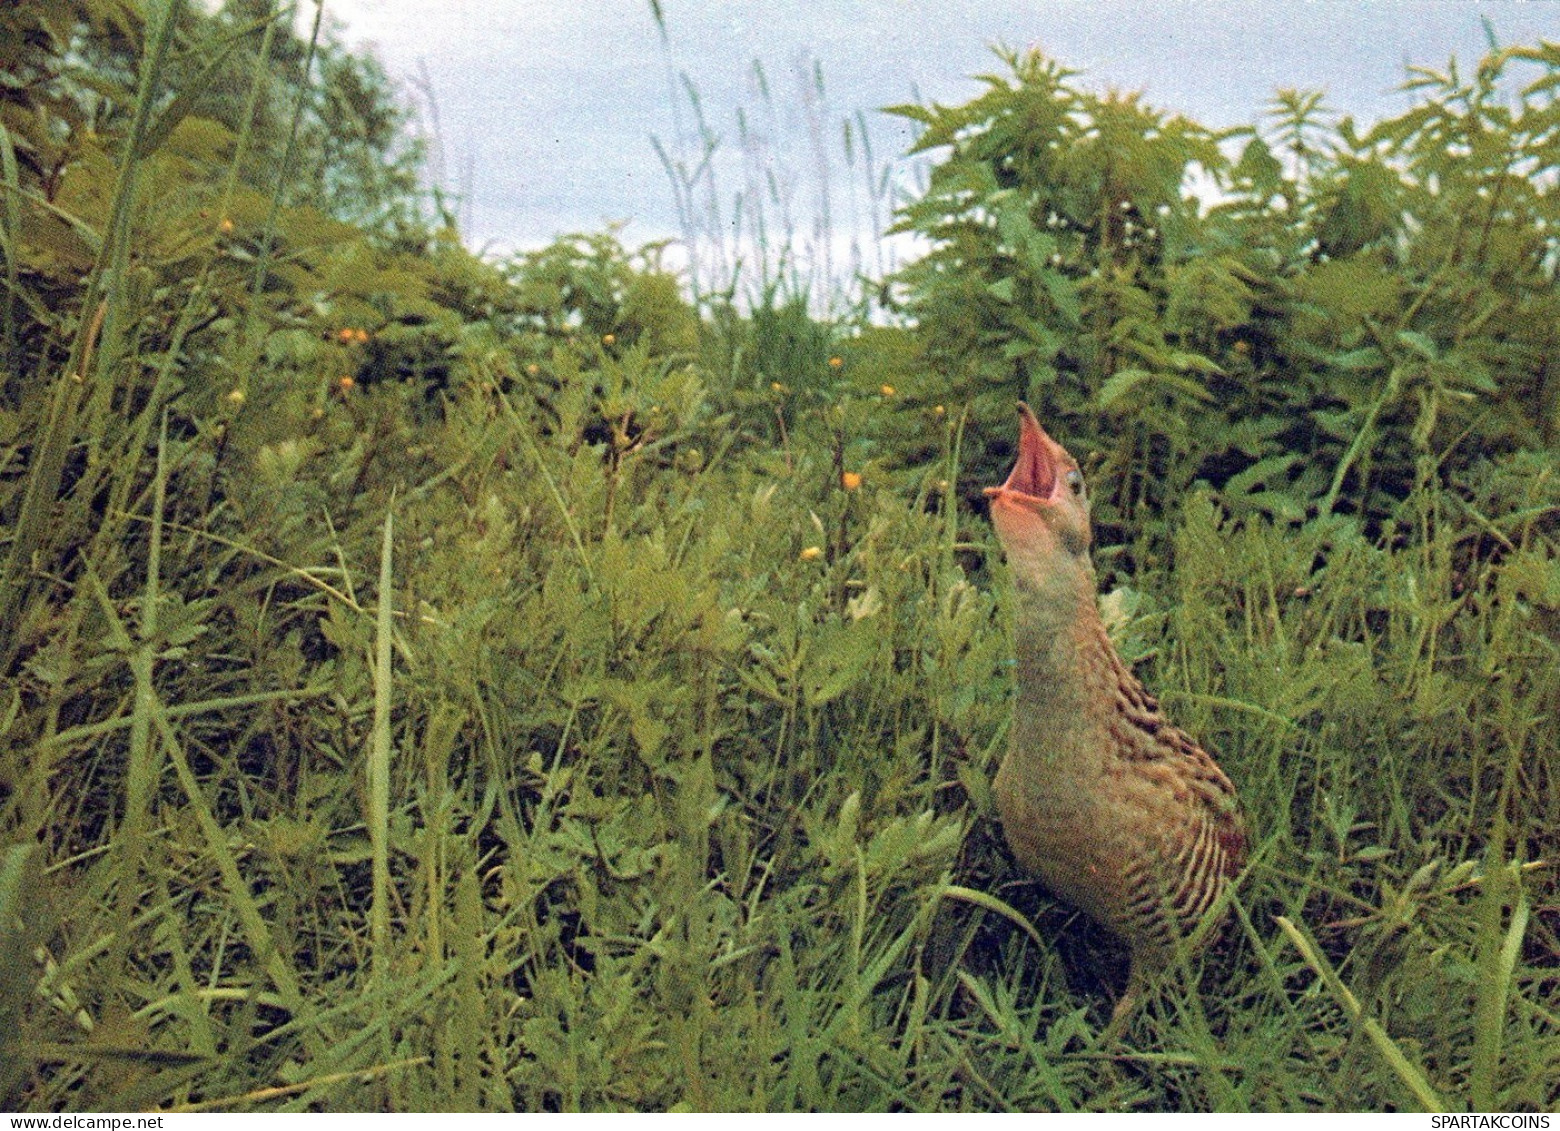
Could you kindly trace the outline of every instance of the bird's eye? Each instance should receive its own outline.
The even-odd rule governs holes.
[[[1066,476],[1066,482],[1070,490],[1075,496],[1079,496],[1083,495],[1085,488],[1084,481],[1080,471],[1073,469],[1068,472]]]

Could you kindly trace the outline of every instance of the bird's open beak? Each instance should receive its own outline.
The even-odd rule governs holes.
[[[1010,475],[1001,486],[984,488],[984,494],[994,500],[1016,496],[1015,501],[1050,503],[1057,501],[1060,487],[1059,460],[1060,446],[1048,436],[1027,404],[1020,401],[1020,435],[1018,456]]]

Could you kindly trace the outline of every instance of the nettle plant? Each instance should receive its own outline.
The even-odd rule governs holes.
[[[965,105],[893,108],[924,127],[917,151],[943,151],[924,194],[901,209],[897,228],[925,236],[933,251],[899,275],[931,374],[919,399],[969,403],[976,477],[999,478],[1013,400],[1027,396],[1091,453],[1097,508],[1106,526],[1153,516],[1199,480],[1217,489],[1230,511],[1296,521],[1334,512],[1359,514],[1372,530],[1423,476],[1453,480],[1478,457],[1554,442],[1560,415],[1556,354],[1556,195],[1547,181],[1559,129],[1560,48],[1492,50],[1471,78],[1416,69],[1406,87],[1422,96],[1414,109],[1362,131],[1351,119],[1331,120],[1317,94],[1280,92],[1265,127],[1217,133],[1116,92],[1096,94],[1073,84],[1074,73],[1039,55],[998,52],[1009,73],[984,77],[988,90]]]

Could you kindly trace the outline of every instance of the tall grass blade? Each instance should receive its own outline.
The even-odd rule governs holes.
[[[0,256],[4,257],[5,293],[0,304],[0,362],[5,366],[5,377],[0,382],[0,391],[20,379],[21,358],[17,333],[16,308],[21,299],[19,282],[21,246],[21,187],[19,169],[9,131],[0,123]]]
[[[392,664],[393,617],[393,501],[385,519],[381,551],[373,676],[373,727],[367,767],[369,801],[366,819],[372,847],[372,882],[371,927],[372,968],[376,985],[382,988],[390,972],[389,924],[390,920],[390,892],[388,855],[390,778],[392,755],[391,712],[393,693]]]
[[[1422,1070],[1411,1061],[1375,1018],[1365,1016],[1360,1002],[1346,986],[1328,961],[1293,921],[1283,916],[1276,916],[1275,921],[1351,1020],[1360,1025],[1372,1045],[1384,1061],[1426,1111],[1438,1114],[1447,1110],[1446,1103],[1429,1082]]]
[[[37,980],[33,973],[33,946],[40,927],[39,900],[43,853],[36,843],[7,846],[0,860],[0,1097],[9,1096],[26,1070],[26,1057],[17,1046],[23,1009],[36,992]]]
[[[96,380],[105,383],[108,366],[117,361],[124,291],[121,282],[129,247],[128,233],[136,204],[143,142],[148,132],[160,80],[183,5],[181,0],[169,0],[150,39],[151,47],[142,59],[136,104],[100,250],[84,292],[82,315],[64,370],[58,375],[43,430],[36,446],[10,548],[0,572],[0,669],[8,668],[17,648],[16,624],[29,586],[28,575],[36,558],[44,557],[65,533],[48,520],[61,488],[68,450],[73,442],[78,410],[84,391]],[[92,369],[93,351],[101,332],[112,344],[99,352],[98,373]]]
[[[316,10],[310,37],[302,65],[302,76],[285,146],[263,226],[261,250],[257,257],[251,287],[251,297],[257,300],[264,290],[274,252],[277,223],[285,195],[287,180],[291,172],[299,134],[309,93],[309,81],[320,37],[324,11],[323,0],[316,0]]]
[[[122,855],[118,863],[118,911],[116,967],[122,965],[129,952],[133,919],[140,896],[140,875],[147,863],[147,834],[159,775],[156,745],[151,738],[157,693],[153,682],[158,650],[158,609],[161,598],[161,556],[167,481],[167,422],[164,416],[159,438],[146,572],[141,599],[138,642],[129,656],[135,685],[130,727],[124,822],[119,843]]]
[[[988,893],[959,885],[950,884],[943,887],[938,894],[942,897],[964,902],[999,915],[1011,922],[1021,930],[1039,947],[1044,948],[1046,944],[1031,922],[1008,903]]]
[[[1514,870],[1506,865],[1489,877],[1484,894],[1480,935],[1479,974],[1474,1017],[1474,1041],[1469,1085],[1470,1105],[1475,1112],[1498,1111],[1498,1083],[1508,1004],[1516,965],[1519,958],[1530,915],[1529,904]],[[1501,922],[1509,893],[1515,890],[1516,896],[1509,923],[1502,938]]]

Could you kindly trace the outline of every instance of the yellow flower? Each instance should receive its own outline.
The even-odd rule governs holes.
[[[539,365],[535,363],[530,363],[525,368],[528,376],[535,377],[539,375],[541,370]]]
[[[943,405],[939,404],[934,407],[933,412],[935,416],[940,418],[944,416],[946,411]]]
[[[894,396],[896,391],[894,386],[890,384],[883,384],[880,389],[881,395],[886,398]]]
[[[828,364],[830,368],[839,369],[843,364],[843,359],[838,356],[831,356],[828,360]]]
[[[343,327],[337,333],[338,340],[344,343],[350,343],[355,340],[356,330],[350,327]]]
[[[234,230],[235,226],[232,220],[224,218],[219,225],[219,230],[224,234],[231,234]]]
[[[360,344],[365,343],[369,340],[369,333],[365,330],[360,328],[354,331],[354,340]]]
[[[227,399],[232,403],[236,405],[240,405],[244,403],[246,395],[242,389],[238,388],[233,388],[227,395]]]
[[[349,375],[344,375],[339,379],[338,384],[339,389],[345,394],[355,387],[355,381],[353,377]]]
[[[819,560],[823,555],[823,550],[819,547],[814,545],[804,548],[799,555],[799,560],[803,562],[809,562]]]
[[[612,333],[608,333],[603,335],[601,340],[604,345],[609,347],[614,345],[616,341],[616,336]]]
[[[862,483],[862,474],[851,471],[842,472],[841,479],[842,487],[849,492],[858,489]]]

